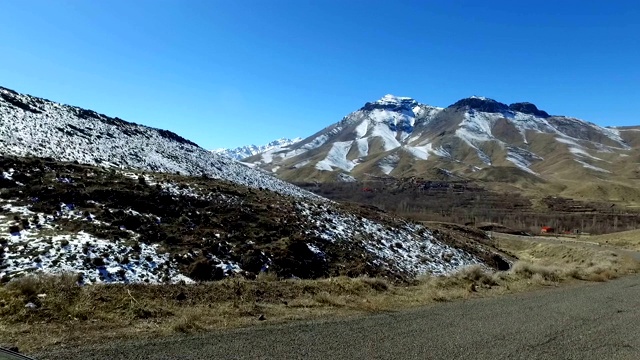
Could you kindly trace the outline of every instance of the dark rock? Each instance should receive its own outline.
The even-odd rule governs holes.
[[[261,314],[258,318],[259,321],[265,321],[266,319],[266,318],[264,314]]]
[[[500,271],[505,271],[509,270],[511,266],[509,262],[508,262],[500,256],[496,254],[490,259],[494,262],[495,269],[496,268]]]
[[[519,112],[534,115],[540,117],[546,118],[550,116],[547,112],[538,109],[534,104],[527,102],[521,102],[519,103],[514,103],[509,105],[509,109]]]
[[[21,100],[14,96],[8,94],[2,93],[0,93],[0,97],[10,104],[23,110],[26,111],[34,113],[40,113],[42,112],[30,106],[30,105],[23,102]]]
[[[418,103],[414,100],[409,98],[405,98],[401,99],[400,98],[398,103],[388,103],[372,102],[368,102],[360,109],[369,111],[377,109],[381,110],[398,111],[407,110],[412,111],[412,107]]]
[[[220,280],[225,277],[224,271],[222,268],[215,266],[209,259],[203,258],[198,259],[189,267],[189,275],[193,280],[200,281],[207,281]]]
[[[175,299],[179,301],[183,301],[186,300],[187,297],[185,293],[184,292],[180,292],[176,297]]]
[[[484,112],[497,113],[501,113],[510,110],[508,105],[496,101],[492,99],[475,97],[471,97],[460,100],[452,105],[449,106],[449,108],[466,108],[478,111]]]

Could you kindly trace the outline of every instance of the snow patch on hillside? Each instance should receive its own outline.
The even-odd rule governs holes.
[[[311,162],[310,160],[304,160],[294,165],[293,167],[297,169],[305,166]]]
[[[421,160],[426,160],[429,158],[429,154],[431,150],[431,146],[421,146],[417,147],[405,146],[404,149],[415,157]]]
[[[299,206],[301,213],[314,223],[317,230],[310,231],[308,235],[314,235],[325,241],[334,243],[341,242],[352,242],[354,246],[362,247],[373,256],[372,265],[395,269],[416,276],[427,274],[441,275],[456,271],[462,267],[481,263],[478,259],[458,249],[453,248],[438,241],[429,230],[420,225],[406,223],[403,227],[391,228],[372,220],[330,210],[326,205],[321,205],[304,203]]]
[[[368,156],[369,152],[369,139],[367,138],[364,138],[356,140],[356,143],[358,151],[358,155],[359,157],[363,157]]]
[[[369,126],[369,119],[364,119],[355,129],[355,133],[357,138],[359,139],[365,136],[368,130]]]
[[[440,146],[440,147],[433,149],[433,153],[438,156],[447,158],[451,158],[452,157],[449,151]],[[425,146],[427,146],[430,148],[432,147],[431,143]]]
[[[496,120],[503,116],[499,114],[486,113],[471,111],[465,113],[464,118],[455,133],[458,137],[467,143],[471,147],[476,148],[478,143],[489,141],[494,139],[491,129]]]
[[[532,160],[541,160],[543,159],[534,154],[524,149],[513,147],[509,147],[507,153],[506,159],[512,163],[517,167],[531,174],[538,175],[538,174],[529,168],[532,164]]]
[[[168,254],[158,253],[158,245],[149,245],[135,241],[105,240],[81,231],[75,234],[50,234],[55,228],[56,217],[30,211],[27,207],[14,205],[11,201],[3,200],[2,205],[3,212],[0,216],[0,232],[9,233],[10,227],[14,224],[13,213],[31,219],[30,228],[11,233],[3,247],[3,259],[0,278],[7,277],[11,278],[28,273],[38,272],[51,274],[67,272],[81,273],[83,283],[143,282],[150,283],[177,282],[181,281],[192,282],[188,277],[180,274],[174,261],[170,259]],[[62,204],[58,219],[66,218],[81,221],[95,221],[91,216],[85,217],[76,213],[64,204]],[[45,229],[50,235],[41,235]]]
[[[610,173],[610,171],[595,166],[578,159],[575,159],[573,160],[579,163],[585,168],[596,171],[606,173]]]
[[[572,154],[577,155],[582,157],[586,157],[595,160],[603,161],[603,160],[590,154],[585,150],[581,148],[573,147],[569,147],[569,150]]]
[[[391,131],[386,124],[375,124],[375,125],[371,133],[371,137],[378,137],[382,139],[384,151],[389,151],[397,148],[401,146],[400,142],[396,138],[395,132]]]
[[[326,158],[315,165],[316,169],[326,171],[332,171],[334,167],[344,170],[348,172],[352,170],[356,165],[353,161],[347,159],[347,155],[349,152],[354,141],[347,141],[345,142],[336,142],[332,144],[332,147],[329,151]]]
[[[389,175],[397,166],[400,159],[400,157],[396,154],[390,154],[380,160],[378,164],[379,167],[384,174]]]

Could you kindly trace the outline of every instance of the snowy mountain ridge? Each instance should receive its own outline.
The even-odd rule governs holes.
[[[176,173],[194,176],[208,176],[229,181],[254,188],[264,188],[287,195],[310,198],[318,197],[295,186],[264,173],[250,168],[232,159],[206,150],[172,132],[140,125],[73,106],[65,105],[28,95],[20,94],[12,90],[0,87],[0,152],[4,155],[27,156],[50,158],[60,161],[75,161],[85,164],[109,167],[138,169],[147,171]]]
[[[279,150],[297,143],[302,140],[301,136],[293,139],[286,138],[282,138],[272,141],[265,145],[250,145],[233,148],[234,149],[223,148],[212,150],[213,153],[224,155],[237,160],[241,160],[248,157],[263,153],[268,151]]]
[[[513,167],[535,176],[553,175],[557,163],[568,159],[591,174],[609,172],[607,162],[596,152],[618,153],[632,150],[632,142],[625,140],[631,131],[604,127],[572,117],[551,115],[528,101],[508,105],[486,97],[474,96],[462,99],[445,108],[423,104],[410,97],[401,97],[388,94],[378,100],[367,103],[338,122],[299,142],[281,149],[276,149],[252,156],[244,161],[277,173],[281,177],[291,181],[305,181],[315,179],[334,181],[346,178],[338,174],[346,174],[356,178],[370,175],[415,176],[434,166],[459,174],[466,174],[494,167]]]

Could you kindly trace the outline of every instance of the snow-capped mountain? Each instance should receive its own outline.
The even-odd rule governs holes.
[[[213,153],[172,132],[136,124],[77,107],[57,103],[44,99],[18,93],[12,90],[0,87],[0,153],[4,155],[29,156],[51,158],[61,161],[77,161],[85,164],[163,172],[178,173],[188,175],[204,175],[233,182],[255,188],[264,188],[284,194],[305,197],[316,197],[297,187],[262,172],[250,168],[230,158]]]
[[[474,263],[499,268],[510,264],[480,234],[474,246],[429,230],[424,226],[369,209],[360,209],[332,202],[219,154],[215,154],[171,132],[139,125],[76,107],[60,104],[0,88],[0,220],[0,229],[4,241],[0,243],[0,278],[2,282],[31,273],[76,272],[83,283],[116,282],[162,283],[184,281],[208,281],[239,274],[253,277],[268,268],[283,277],[380,276],[398,279],[410,279],[423,274],[446,274]]]
[[[227,156],[237,160],[241,160],[245,158],[263,153],[269,151],[275,151],[286,150],[286,147],[293,145],[302,140],[302,138],[298,137],[293,139],[282,138],[272,141],[265,145],[253,145],[243,146],[231,149],[223,148],[212,150],[215,153]]]
[[[638,132],[624,128],[606,128],[571,117],[550,115],[529,102],[516,103],[508,105],[485,97],[474,96],[463,99],[445,108],[422,104],[412,98],[387,95],[379,100],[367,103],[361,108],[345,117],[340,121],[289,147],[252,156],[245,161],[275,172],[283,178],[293,181],[321,180],[330,181],[344,179],[345,175],[362,179],[371,175],[386,176],[424,176],[434,169],[443,169],[454,174],[475,177],[485,176],[486,170],[498,168],[524,176],[534,176],[538,178],[595,176],[637,168],[637,140]],[[619,164],[636,164],[630,167]]]

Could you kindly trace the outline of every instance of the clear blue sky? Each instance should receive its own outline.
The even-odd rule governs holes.
[[[22,92],[86,108],[142,124],[172,130],[207,148],[227,147],[264,142],[280,137],[308,136],[363,105],[388,93],[411,97],[430,105],[445,106],[470,95],[483,95],[503,102],[530,101],[551,113],[570,115],[604,125],[640,125],[640,4],[637,0],[623,1],[560,0],[556,1],[488,1],[266,0],[75,0],[0,0],[0,85]]]

